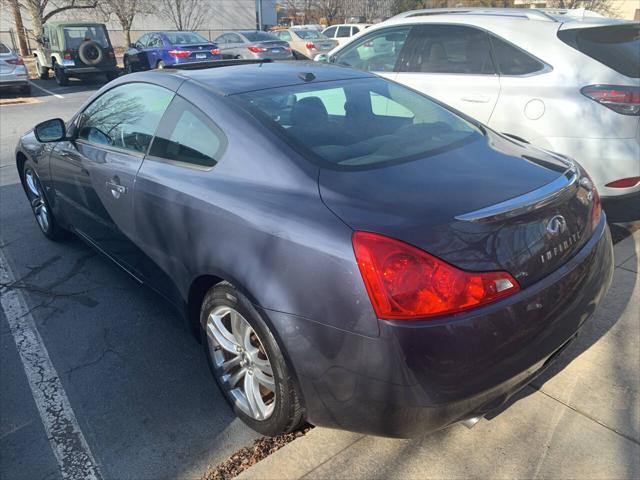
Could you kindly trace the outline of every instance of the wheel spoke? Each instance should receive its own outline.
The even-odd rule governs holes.
[[[239,356],[234,356],[234,357],[222,363],[221,367],[225,373],[228,372],[235,367],[239,365],[241,361],[241,357]]]
[[[238,312],[233,310],[229,312],[230,317],[231,331],[235,340],[239,346],[244,346],[244,337],[247,330],[248,326],[244,320]]]
[[[247,377],[249,375],[246,375],[247,371],[245,368],[242,368],[232,375],[228,376],[227,382],[231,388],[234,388],[243,377]],[[246,379],[245,382],[246,384]]]
[[[254,371],[254,375],[259,383],[265,387],[275,393],[275,381],[273,377],[266,374],[263,370],[255,368]]]
[[[256,378],[252,375],[246,374],[244,382],[244,391],[251,411],[254,417],[259,420],[263,419],[263,412],[260,407],[259,402],[262,403],[261,394],[260,396],[259,387],[257,383]]]
[[[211,338],[221,347],[227,351],[235,355],[238,353],[239,344],[238,343],[231,332],[229,332],[222,322],[222,317],[219,315],[215,315],[211,313],[207,322],[207,335]]]

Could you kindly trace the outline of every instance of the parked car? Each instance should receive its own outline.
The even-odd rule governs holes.
[[[119,73],[115,56],[105,25],[100,23],[86,22],[57,21],[45,23],[43,27],[43,35],[38,39],[39,49],[34,52],[36,59],[36,68],[40,79],[49,79],[49,70],[53,70],[56,82],[62,86],[66,86],[70,77],[81,78],[103,73],[108,82],[117,77]]]
[[[352,37],[370,27],[372,24],[342,24],[338,25],[334,25],[327,28],[322,31],[322,34],[329,38],[335,38],[339,45],[343,45],[350,41],[351,37]]]
[[[240,31],[236,32],[227,32],[214,39],[224,58],[245,59],[259,59],[290,60],[294,58],[288,43],[280,40],[271,34],[263,31]]]
[[[31,86],[28,80],[28,71],[22,59],[6,45],[0,41],[0,88],[18,88],[21,93],[29,96],[31,92]]]
[[[319,54],[327,53],[333,49],[338,45],[338,41],[325,37],[319,30],[303,28],[290,28],[288,29],[282,29],[271,32],[275,37],[283,41],[287,42],[292,50],[305,58],[312,59]]]
[[[595,187],[580,164],[504,136],[409,88],[362,71],[308,62],[254,62],[242,65],[131,74],[99,90],[66,124],[60,119],[48,120],[20,138],[15,160],[29,202],[44,235],[55,240],[70,230],[140,280],[164,295],[202,338],[212,373],[238,416],[254,429],[269,436],[296,428],[305,419],[317,425],[395,436],[423,434],[458,421],[471,421],[495,408],[551,364],[590,317],[608,289],[613,269],[611,238]]]
[[[124,70],[128,73],[152,69],[169,67],[186,63],[203,62],[223,59],[217,44],[194,32],[180,31],[173,32],[153,32],[142,35],[125,53],[123,59]]]
[[[549,12],[530,9],[446,9],[408,12],[372,27],[354,41],[333,51],[329,56],[331,62],[374,72],[431,95],[498,131],[580,160],[593,177],[607,208],[620,220],[640,219],[640,24],[601,17],[576,17],[573,11]]]

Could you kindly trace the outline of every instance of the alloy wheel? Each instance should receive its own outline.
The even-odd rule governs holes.
[[[50,215],[44,198],[41,191],[40,184],[34,171],[28,168],[25,172],[25,182],[27,186],[27,191],[33,212],[40,227],[43,232],[47,233],[50,227]]]
[[[236,406],[247,415],[259,421],[267,420],[273,413],[276,400],[276,390],[272,367],[262,342],[248,321],[236,310],[227,306],[218,306],[207,317],[206,330],[208,344],[216,375],[220,383],[227,392]]]

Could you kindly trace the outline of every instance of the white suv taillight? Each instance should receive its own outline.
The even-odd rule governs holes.
[[[581,93],[591,99],[623,115],[631,115],[636,116],[640,115],[640,87],[608,85],[591,85],[581,89]]]

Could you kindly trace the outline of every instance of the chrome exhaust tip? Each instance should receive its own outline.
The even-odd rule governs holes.
[[[470,429],[478,423],[482,417],[483,416],[476,416],[461,421],[460,423],[466,427],[466,428]]]

